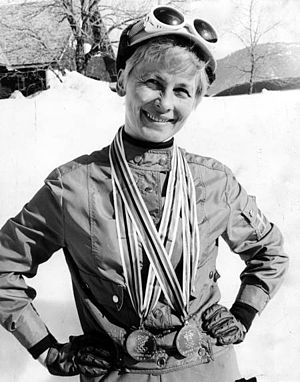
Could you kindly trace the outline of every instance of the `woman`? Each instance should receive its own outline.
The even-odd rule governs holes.
[[[81,381],[176,381],[183,380],[209,382],[232,382],[240,379],[233,346],[243,341],[256,314],[262,311],[281,283],[288,262],[282,248],[282,237],[276,226],[270,223],[257,207],[254,198],[247,195],[228,168],[215,160],[186,152],[176,146],[173,137],[184,125],[214,79],[216,63],[205,43],[217,41],[214,30],[202,20],[195,20],[193,26],[185,23],[183,14],[170,7],[157,7],[144,19],[126,28],[121,37],[117,59],[118,78],[117,91],[120,96],[126,96],[125,124],[119,130],[110,146],[57,168],[49,175],[41,189],[16,217],[8,221],[1,231],[1,304],[0,309],[1,323],[37,358],[55,375],[67,376],[80,374]],[[84,335],[70,338],[67,344],[58,343],[37,314],[32,304],[35,292],[25,284],[22,275],[33,276],[38,266],[63,247],[72,278],[76,303]],[[241,275],[241,288],[230,310],[219,304],[220,294],[217,283],[219,275],[216,269],[218,241],[221,235],[232,250],[240,255],[246,266]]]

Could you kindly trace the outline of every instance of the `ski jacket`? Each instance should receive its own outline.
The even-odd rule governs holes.
[[[34,277],[39,265],[49,259],[54,252],[63,249],[71,274],[77,307],[83,331],[104,330],[121,344],[129,329],[139,325],[139,319],[131,304],[125,282],[119,250],[113,205],[111,173],[109,158],[109,146],[89,155],[82,156],[54,170],[46,179],[44,185],[15,218],[9,219],[2,229],[0,235],[0,323],[9,331],[28,349],[48,335],[49,331],[32,304],[36,292],[26,284],[24,277]],[[261,312],[280,285],[287,267],[287,257],[284,253],[282,235],[274,224],[270,223],[258,208],[254,197],[247,194],[227,167],[214,159],[184,152],[192,174],[196,190],[197,213],[201,250],[198,264],[195,289],[190,298],[189,312],[201,325],[201,315],[205,309],[221,299],[218,284],[219,273],[216,267],[219,237],[223,238],[234,253],[238,254],[245,263],[245,267],[240,276],[241,284],[236,300],[247,304]],[[150,149],[139,147],[125,140],[124,145],[128,163],[154,223],[159,224],[163,209],[167,179],[171,164],[172,148]],[[179,317],[162,298],[148,316],[145,325],[156,330],[181,325]],[[180,266],[181,245],[177,243],[172,260],[175,269]]]

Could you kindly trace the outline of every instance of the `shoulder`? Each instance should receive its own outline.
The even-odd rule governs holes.
[[[100,149],[102,150],[95,151],[90,154],[85,154],[78,157],[57,167],[47,176],[46,181],[57,180],[55,179],[71,176],[76,173],[77,176],[79,172],[80,173],[85,173],[90,165],[95,164],[106,166],[109,166],[109,146]]]
[[[184,155],[186,160],[189,165],[207,172],[215,172],[225,175],[223,176],[231,175],[232,171],[224,164],[216,159],[211,157],[203,156],[194,153],[190,153],[185,150],[181,149]]]

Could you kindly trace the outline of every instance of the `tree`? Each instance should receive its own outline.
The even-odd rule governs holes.
[[[101,55],[111,78],[114,79],[116,74],[114,66],[115,58],[115,52],[119,36],[122,30],[126,25],[135,21],[143,17],[155,5],[159,3],[170,4],[176,4],[178,7],[185,2],[181,0],[174,1],[136,0],[127,1],[125,0],[46,0],[35,2],[29,2],[24,3],[24,10],[26,7],[26,20],[22,20],[17,17],[11,17],[10,22],[0,19],[0,25],[5,23],[6,30],[14,31],[18,30],[18,39],[26,40],[31,39],[36,41],[38,45],[38,49],[34,49],[35,53],[45,54],[46,51],[52,49],[48,43],[52,33],[47,32],[47,21],[51,12],[52,19],[58,20],[59,25],[68,24],[72,32],[74,49],[70,51],[69,55],[73,56],[75,64],[75,69],[80,73],[85,74],[89,63],[92,58],[97,55]],[[12,49],[15,44],[11,43]],[[45,17],[41,18],[42,13]]]
[[[115,55],[113,47],[116,47],[121,30],[127,25],[145,16],[153,6],[159,3],[163,3],[167,5],[173,4],[180,8],[187,0],[174,0],[166,1],[144,0],[137,1],[116,0],[112,1],[106,0],[53,0],[52,5],[44,5],[47,6],[59,7],[63,6],[62,19],[66,18],[70,25],[76,42],[75,55],[76,70],[84,75],[88,64],[91,58],[97,54],[101,54],[111,78],[115,77],[114,69]]]
[[[42,62],[46,56],[48,61],[53,60],[62,70],[66,61],[74,62],[75,70],[85,75],[90,59],[97,55],[101,55],[111,77],[114,77],[114,68],[115,54],[110,39],[114,32],[125,25],[142,17],[151,6],[151,0],[145,0],[134,4],[129,8],[124,1],[118,0],[105,3],[105,0],[45,0],[33,2],[29,1],[20,4],[4,5],[0,20],[0,31],[5,33],[1,40],[5,45],[4,52],[13,56],[13,52],[20,56],[19,62],[23,60],[22,53],[26,56],[24,62],[30,57],[31,63]],[[62,62],[57,56],[59,53],[52,50],[59,45],[61,53],[61,45],[67,47],[64,56],[68,59]],[[71,49],[68,48],[71,43]]]
[[[89,61],[94,55],[100,52],[102,53],[104,61],[111,75],[112,74],[112,70],[111,66],[114,58],[114,53],[110,43],[106,28],[100,13],[98,5],[99,1],[97,0],[80,0],[80,2],[76,2],[72,0],[54,0],[62,3],[65,14],[64,17],[68,20],[76,43],[75,46],[75,56],[76,70],[84,75]]]
[[[265,59],[270,55],[266,52],[262,53],[258,46],[262,41],[265,36],[279,25],[278,21],[269,23],[266,19],[266,13],[264,9],[258,7],[258,0],[248,0],[248,4],[246,6],[244,0],[241,5],[241,0],[237,4],[239,18],[236,23],[236,29],[231,31],[241,42],[248,52],[248,62],[245,64],[242,63],[236,68],[241,72],[242,76],[247,75],[249,84],[249,89],[248,94],[252,94],[255,81],[261,79],[258,74],[259,70],[264,64]]]
[[[78,71],[84,74],[88,61],[96,54],[101,52],[107,67],[112,69],[115,57],[113,47],[116,47],[121,30],[128,24],[138,20],[147,14],[154,5],[161,4],[169,5],[174,3],[178,8],[187,1],[185,0],[174,0],[166,1],[144,0],[136,1],[116,0],[112,1],[98,0],[79,0],[80,2],[76,7],[76,0],[54,0],[57,1],[62,1],[69,22],[76,40],[76,66]]]

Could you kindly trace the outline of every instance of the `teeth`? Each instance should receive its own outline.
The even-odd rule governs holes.
[[[153,120],[153,121],[163,123],[168,122],[168,120],[166,119],[162,119],[158,118],[151,114],[147,112],[146,113],[147,117]]]

